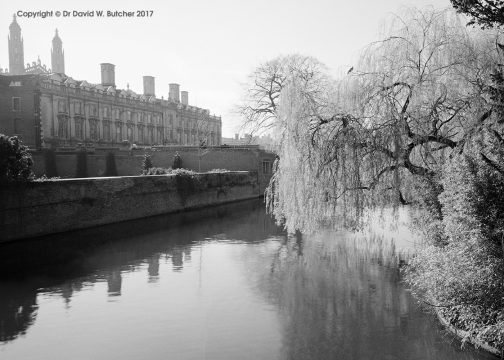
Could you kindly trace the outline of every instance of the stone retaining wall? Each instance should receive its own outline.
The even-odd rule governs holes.
[[[60,180],[3,186],[0,190],[0,242],[101,225],[162,214],[258,197],[262,195],[259,188],[257,172],[229,172],[227,173],[212,173],[192,175],[169,175],[110,177]]]

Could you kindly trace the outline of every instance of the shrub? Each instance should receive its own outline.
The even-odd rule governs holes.
[[[153,168],[153,164],[152,162],[151,155],[150,155],[146,153],[143,158],[142,165],[142,174],[147,174],[150,169]]]
[[[115,154],[112,152],[108,152],[106,158],[106,167],[104,175],[105,176],[109,177],[114,176],[118,176],[117,167],[116,169]]]
[[[173,169],[177,169],[182,168],[182,160],[180,156],[177,152],[174,157],[173,164]]]
[[[50,177],[50,178],[45,175],[40,176],[42,177],[34,178],[33,182],[42,182],[53,181],[60,180],[60,177]]]
[[[31,169],[33,162],[31,155],[28,151],[27,147],[21,144],[21,141],[15,136],[11,137],[1,134],[0,135],[0,183],[30,181],[34,177]]]
[[[175,169],[169,168],[153,167],[146,171],[141,174],[144,175],[194,175],[197,173],[196,172],[186,169]]]
[[[208,172],[210,173],[225,173],[230,172],[230,170],[222,169],[213,169]]]
[[[196,172],[191,170],[180,168],[178,169],[173,169],[170,173],[170,174],[181,175],[193,175],[197,174]]]
[[[159,175],[170,174],[172,169],[170,168],[167,169],[165,168],[156,167],[152,167],[147,170],[142,172],[142,175]]]
[[[500,146],[493,147],[489,144],[477,143],[464,154],[456,155],[444,169],[442,180],[443,191],[439,197],[442,208],[441,227],[447,243],[441,244],[432,241],[432,245],[420,251],[410,263],[406,271],[406,280],[418,294],[440,305],[440,312],[451,324],[468,331],[472,336],[488,342],[500,349],[504,349],[504,245],[503,241],[504,219],[504,157]]]

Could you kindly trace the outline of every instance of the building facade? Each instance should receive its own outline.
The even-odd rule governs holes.
[[[115,65],[107,63],[101,64],[101,84],[91,84],[86,81],[78,81],[65,74],[64,54],[61,40],[57,31],[52,43],[52,70],[48,69],[38,61],[19,69],[19,55],[23,53],[23,45],[19,26],[14,18],[10,28],[11,34],[9,38],[9,59],[13,59],[10,71],[0,73],[0,133],[20,136],[24,143],[32,148],[59,147],[71,147],[80,144],[93,147],[112,147],[120,145],[139,146],[170,145],[205,145],[212,146],[221,145],[222,118],[210,114],[209,110],[189,105],[188,91],[181,91],[179,84],[169,84],[169,94],[167,99],[155,97],[155,78],[151,76],[143,76],[144,94],[138,94],[129,89],[117,89],[115,83]],[[15,53],[11,56],[11,47],[15,48]]]

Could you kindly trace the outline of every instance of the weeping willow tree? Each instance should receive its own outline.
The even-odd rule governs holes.
[[[256,76],[253,89],[265,101],[261,105],[267,107],[267,119],[252,105],[248,108],[254,115],[247,118],[252,122],[260,118],[276,129],[280,143],[279,160],[275,165],[276,170],[267,192],[268,208],[290,230],[312,231],[327,222],[338,226],[359,227],[367,208],[410,203],[419,199],[419,191],[425,192],[421,198],[440,215],[440,206],[437,197],[442,190],[438,177],[447,160],[455,152],[463,151],[464,145],[474,134],[494,120],[487,90],[495,64],[495,38],[480,30],[468,29],[452,11],[422,11],[414,9],[402,17],[394,16],[389,22],[383,40],[370,44],[363,53],[359,61],[344,78],[336,81],[328,81],[322,67],[317,68],[321,72],[308,78],[299,76],[295,70],[284,73],[281,83],[268,83],[278,86],[272,98],[269,85]],[[322,86],[315,82],[323,78]],[[258,69],[264,75],[264,66]],[[259,104],[251,97],[252,104]]]

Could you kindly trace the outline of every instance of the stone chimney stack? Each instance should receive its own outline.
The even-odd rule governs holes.
[[[115,65],[108,63],[102,63],[100,64],[101,68],[101,84],[104,86],[113,86],[115,89]]]
[[[188,105],[188,91],[181,91],[181,103],[185,105]]]
[[[149,96],[155,96],[155,78],[152,76],[143,76],[143,83],[144,91],[144,95]]]
[[[180,102],[180,97],[179,93],[180,85],[175,83],[171,83],[170,85],[169,83],[169,99],[175,102]]]

